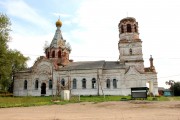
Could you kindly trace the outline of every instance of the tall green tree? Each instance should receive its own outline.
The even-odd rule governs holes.
[[[174,95],[176,96],[180,96],[180,82],[176,82],[169,88],[174,91]]]
[[[28,59],[28,58],[23,56],[20,52],[16,50],[12,50],[8,48],[8,44],[7,44],[10,39],[10,35],[9,34],[11,30],[10,28],[11,24],[11,23],[8,17],[4,14],[0,13],[0,88],[3,90],[7,91],[9,87],[10,87],[13,80],[13,78],[14,74],[20,70],[21,70],[27,67],[26,62]]]

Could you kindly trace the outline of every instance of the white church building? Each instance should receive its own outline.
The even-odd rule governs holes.
[[[31,68],[16,73],[14,81],[14,90],[13,92],[14,96],[48,96],[58,94],[63,89],[68,89],[72,95],[131,95],[131,87],[146,87],[147,83],[149,86],[149,92],[155,94],[153,95],[158,95],[158,90],[157,73],[153,64],[153,59],[151,55],[150,60],[150,66],[145,68],[142,50],[142,42],[140,38],[139,39],[138,23],[135,18],[131,17],[127,17],[119,21],[119,41],[117,46],[119,50],[119,61],[93,61],[73,62],[73,60],[69,60],[71,49],[63,38],[61,31],[62,22],[59,19],[56,23],[57,29],[50,45],[46,48],[45,52],[46,56],[40,56],[38,60],[34,64]]]

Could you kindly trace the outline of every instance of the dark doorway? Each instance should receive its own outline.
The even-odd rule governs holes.
[[[43,83],[41,85],[41,93],[42,95],[46,94],[46,85],[47,84]]]

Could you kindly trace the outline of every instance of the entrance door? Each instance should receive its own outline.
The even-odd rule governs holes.
[[[46,94],[46,85],[47,84],[43,83],[41,85],[41,93],[42,95]]]

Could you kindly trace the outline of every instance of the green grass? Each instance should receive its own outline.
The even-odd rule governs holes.
[[[0,108],[15,107],[20,107],[24,106],[22,107],[32,106],[47,105],[52,104],[51,102],[51,98],[49,97],[0,97]]]
[[[37,106],[48,105],[59,104],[61,105],[70,103],[85,102],[93,102],[95,103],[109,101],[119,101],[123,100],[124,101],[129,100],[132,98],[129,96],[96,96],[81,96],[79,102],[79,97],[77,96],[72,97],[70,101],[62,101],[58,96],[57,98],[51,97],[36,97],[29,96],[25,97],[0,97],[0,108],[16,107],[20,107]],[[156,97],[157,99],[155,100],[160,101],[180,101],[180,97]],[[153,101],[153,97],[147,97],[149,98],[145,101]]]

